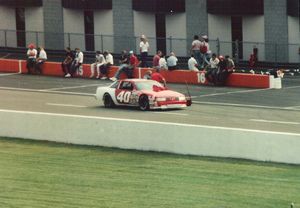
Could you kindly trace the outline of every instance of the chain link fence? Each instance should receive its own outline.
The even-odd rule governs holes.
[[[62,34],[54,33],[51,34],[47,33],[30,31],[0,30],[0,47],[10,47],[12,48],[25,47],[30,43],[34,43],[39,46],[43,46],[47,49],[56,50],[62,50],[67,47],[74,48],[80,48],[84,51],[94,51],[98,50],[102,51],[107,50],[114,53],[119,53],[123,50],[133,50],[138,53],[139,47],[140,37],[129,37],[109,35],[88,35],[73,33],[66,33]],[[300,44],[288,44],[252,42],[240,42],[222,41],[218,40],[209,40],[211,52],[217,54],[228,55],[234,58],[237,63],[240,61],[248,61],[250,56],[254,50],[257,50],[257,56],[259,61],[275,63],[300,63]],[[189,57],[192,39],[173,38],[175,37],[157,38],[149,37],[148,39],[150,47],[149,55],[154,55],[159,47],[167,56],[170,52],[174,51],[178,57]]]

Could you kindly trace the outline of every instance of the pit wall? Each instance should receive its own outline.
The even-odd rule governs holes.
[[[192,155],[250,159],[260,161],[266,161],[295,164],[300,164],[300,134],[296,134],[253,130],[196,125],[126,119],[121,119],[104,117],[73,115],[23,111],[0,110],[0,135],[5,137],[26,138],[37,140],[43,140],[84,145],[90,145],[131,149],[146,151],[153,151]],[[133,127],[139,131],[133,132]],[[157,129],[163,129],[163,131],[157,131]],[[57,132],[53,129],[59,129]]]
[[[252,74],[238,73],[234,73],[229,76],[227,81],[226,86],[235,87],[258,88],[274,88],[274,83],[272,83],[274,79],[272,79],[267,75]],[[181,70],[169,71],[161,71],[161,73],[165,78],[167,82],[172,83],[181,83],[194,84],[209,85],[205,77],[205,71],[198,72],[186,70]],[[26,64],[26,60],[0,59],[0,72],[15,73],[27,74]],[[64,76],[61,67],[61,63],[55,62],[46,62],[43,67],[43,70],[42,74],[48,76]],[[89,78],[91,74],[91,64],[83,64],[80,74],[76,75],[78,77]],[[133,76],[136,78],[142,78],[146,72],[150,68],[135,68]],[[112,66],[109,71],[108,76],[111,77],[114,75],[118,68],[118,66]],[[120,78],[125,78],[124,73]]]

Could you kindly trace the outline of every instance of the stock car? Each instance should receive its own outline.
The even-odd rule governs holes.
[[[104,107],[109,108],[116,106],[129,106],[138,107],[143,111],[151,109],[162,109],[183,108],[192,105],[191,97],[168,89],[158,82],[153,80],[139,79],[125,79],[116,81],[109,86],[103,87],[98,87],[96,91],[96,99],[102,101],[104,105]]]

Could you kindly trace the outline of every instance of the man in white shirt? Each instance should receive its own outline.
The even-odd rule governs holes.
[[[104,55],[99,51],[96,51],[95,62],[96,63],[91,64],[91,74],[90,78],[93,78],[94,76],[95,69],[96,67],[97,74],[96,78],[99,79],[100,75],[100,67],[102,67],[106,62]]]
[[[102,75],[102,78],[100,79],[107,79],[110,66],[112,66],[114,63],[113,57],[109,51],[104,51],[105,62],[107,62],[101,66],[103,67],[100,67],[100,71]]]
[[[206,71],[207,71],[205,75],[206,78],[208,82],[215,84],[217,83],[219,67],[220,60],[217,57],[215,53],[213,53],[212,56],[212,58],[210,58],[209,65],[206,66]]]
[[[44,64],[47,59],[47,55],[43,47],[40,46],[38,49],[39,49],[39,57],[37,58],[35,67],[36,73],[41,74],[42,74],[42,68],[41,68],[43,64]]]
[[[72,77],[75,73],[75,71],[78,75],[82,75],[83,74],[82,67],[81,69],[83,62],[84,56],[80,49],[79,48],[75,48],[75,50],[76,52],[74,61],[72,62],[71,69]],[[64,77],[71,77],[71,75],[67,76],[67,75]]]
[[[33,72],[36,61],[37,53],[37,49],[36,51],[35,46],[32,42],[31,44],[29,44],[27,52],[27,62],[26,67],[28,71],[28,74],[34,73]]]
[[[210,69],[214,69],[218,68],[219,60],[216,55],[217,54],[213,53],[211,58],[210,59],[208,67]]]
[[[200,50],[201,42],[199,39],[199,36],[198,35],[194,35],[194,39],[192,43],[191,51],[191,55],[192,53],[198,64],[198,65],[202,65],[200,64],[202,63]]]
[[[147,60],[148,53],[149,49],[149,41],[148,43],[147,39],[145,35],[142,35],[140,39],[141,41],[139,46],[140,46],[141,62],[141,67],[148,67]]]
[[[198,65],[198,64],[195,58],[194,57],[193,53],[188,61],[188,64],[189,70],[194,71],[199,71],[197,67]]]
[[[169,58],[168,56],[167,61],[168,69],[171,70],[176,70],[177,66],[178,59],[176,58],[178,57],[176,57],[174,52],[171,52]]]
[[[168,70],[168,67],[167,62],[165,58],[165,56],[166,55],[162,54],[160,59],[159,60],[159,69],[162,70]]]

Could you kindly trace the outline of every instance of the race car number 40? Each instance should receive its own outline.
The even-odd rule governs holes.
[[[131,93],[130,91],[121,91],[117,96],[117,98],[118,102],[123,103],[129,103],[130,99]]]

